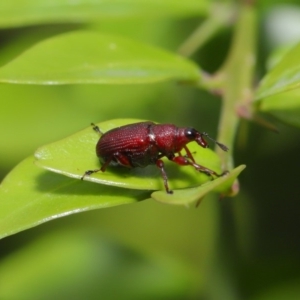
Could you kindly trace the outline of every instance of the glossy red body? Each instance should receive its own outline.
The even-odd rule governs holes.
[[[156,164],[158,159],[164,156],[170,158],[183,149],[184,146],[191,141],[185,136],[184,132],[187,128],[179,128],[171,124],[156,124],[152,122],[143,122],[132,124],[113,129],[103,134],[99,140],[96,149],[97,155],[103,163],[111,159],[111,164],[118,164],[127,167],[145,167],[151,164]]]
[[[172,193],[168,186],[168,182],[166,173],[164,169],[164,164],[161,158],[166,157],[170,160],[180,165],[192,165],[198,171],[203,172],[211,176],[220,176],[219,174],[196,163],[192,155],[186,145],[190,142],[195,141],[204,148],[209,147],[203,136],[209,136],[205,133],[201,133],[193,128],[178,127],[172,124],[156,124],[149,121],[137,123],[127,125],[110,130],[103,134],[101,132],[97,126],[93,125],[95,130],[99,132],[101,136],[96,146],[96,153],[102,163],[102,167],[98,170],[92,170],[86,171],[82,178],[87,175],[100,171],[105,171],[108,165],[119,165],[130,168],[141,167],[145,167],[151,164],[155,164],[160,168],[164,182],[165,188],[168,193]],[[226,146],[216,142],[223,150],[227,151]],[[181,150],[185,148],[186,156],[181,156]]]

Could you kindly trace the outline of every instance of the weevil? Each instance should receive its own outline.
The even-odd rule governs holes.
[[[196,163],[192,154],[186,145],[193,141],[197,142],[202,148],[207,148],[208,144],[204,138],[205,137],[213,141],[224,151],[228,151],[227,147],[213,139],[205,132],[201,133],[194,128],[186,127],[178,127],[172,124],[157,124],[147,121],[127,125],[112,129],[104,133],[97,126],[92,123],[93,129],[101,135],[96,146],[96,153],[102,165],[99,169],[86,171],[81,178],[83,180],[85,176],[101,171],[104,172],[109,165],[115,166],[120,165],[128,168],[145,167],[152,164],[156,165],[160,169],[164,184],[165,189],[167,193],[172,194],[168,184],[168,179],[162,158],[165,157],[177,164],[182,166],[189,165],[193,166],[197,171],[202,172],[212,177],[219,177],[227,173],[227,171],[221,174],[217,174],[216,172]],[[187,154],[183,156],[180,152],[184,149]]]

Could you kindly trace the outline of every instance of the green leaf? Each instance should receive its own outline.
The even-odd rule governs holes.
[[[53,219],[84,211],[89,210],[136,202],[148,198],[148,194],[137,190],[127,190],[84,182],[49,172],[46,171],[34,165],[34,157],[29,157],[22,162],[5,178],[0,187],[0,238],[4,237],[35,226]]]
[[[198,187],[182,189],[178,190],[174,190],[172,195],[165,193],[161,191],[157,191],[152,193],[151,197],[156,200],[168,204],[172,204],[188,206],[194,205],[194,204],[199,202],[205,195],[212,191],[220,192],[228,190],[230,188],[237,177],[245,168],[245,165],[240,165],[240,166],[231,171],[227,174],[214,180],[210,181],[199,186]]]
[[[132,169],[109,167],[104,173],[100,172],[86,177],[86,181],[79,180],[86,170],[99,168],[99,162],[95,152],[95,146],[99,137],[90,127],[65,139],[41,148],[36,152],[37,164],[54,172],[50,172],[35,166],[33,157],[29,157],[21,163],[5,178],[0,187],[0,238],[10,235],[53,219],[84,211],[135,202],[149,198],[149,190],[162,189],[162,193],[168,196],[164,189],[160,172],[157,167],[153,166]],[[191,167],[181,167],[171,162],[166,162],[166,168],[170,181],[171,188],[176,189],[188,186],[196,186],[209,180],[206,175],[197,172]],[[220,173],[220,162],[218,156],[211,150],[202,148],[191,143],[191,150],[197,162]],[[108,121],[98,124],[104,132],[115,127],[139,121],[130,119]],[[183,206],[190,203],[190,198],[186,197],[186,203],[182,202]],[[168,202],[172,204],[176,203],[176,199]],[[87,181],[91,181],[104,184],[95,184]],[[63,176],[53,173],[55,172],[68,176]],[[119,188],[114,186],[124,187]]]
[[[131,40],[119,37],[99,34],[92,32],[78,31],[56,36],[43,41],[34,46],[0,69],[0,82],[5,82],[23,84],[71,84],[86,83],[119,84],[147,83],[173,79],[183,81],[200,81],[200,74],[198,66],[192,62],[182,57],[158,48],[150,46]]]
[[[271,96],[278,93],[285,92],[289,90],[299,88],[300,86],[300,43],[299,43],[289,51],[275,66],[262,80],[258,89],[255,96],[256,99],[260,99]]]
[[[294,87],[294,89],[286,91],[282,93],[272,95],[263,99],[259,101],[258,108],[261,111],[269,114],[273,116],[283,122],[290,125],[300,127],[300,89]],[[269,69],[275,68],[282,60],[286,59],[286,57],[289,53],[295,46],[295,44],[291,45],[286,45],[275,50],[270,57],[268,61],[268,65]],[[300,50],[299,45],[298,48]]]
[[[209,7],[210,1],[206,0],[188,0],[184,1],[178,0],[150,0],[104,0],[100,1],[88,0],[79,0],[75,2],[63,0],[54,0],[50,1],[36,0],[1,0],[0,9],[0,27],[6,27],[21,26],[35,24],[51,23],[74,22],[88,22],[116,18],[144,18],[163,17],[176,16],[181,17],[199,15],[207,13]]]
[[[260,111],[265,112],[271,115],[285,123],[293,126],[300,127],[300,89],[293,89],[295,90],[288,91],[284,93],[274,95],[261,100],[259,107]]]
[[[74,178],[81,179],[86,170],[92,170],[101,168],[99,160],[96,155],[95,149],[99,136],[90,126],[86,129],[64,139],[42,147],[37,150],[35,154],[38,165],[51,171],[56,172]],[[129,169],[122,167],[108,167],[105,172],[99,172],[85,177],[85,180],[103,184],[132,189],[151,190],[164,190],[163,180],[159,169],[155,165],[151,165],[145,168],[137,168]],[[171,189],[196,186],[211,179],[208,176],[198,172],[189,166],[181,167],[172,162],[166,160],[165,168],[170,182]],[[198,163],[219,173],[221,172],[219,157],[212,151],[201,147],[195,143],[190,143],[189,148]],[[113,128],[128,124],[139,122],[144,120],[128,119],[116,119],[97,124],[102,131],[105,132]]]
[[[267,65],[267,69],[270,70],[276,66],[291,50],[291,49],[295,47],[295,43],[291,44],[290,44],[279,47],[273,51],[269,57],[268,58],[266,65]]]

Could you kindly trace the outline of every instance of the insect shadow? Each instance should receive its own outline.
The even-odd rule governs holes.
[[[38,175],[36,179],[35,189],[40,192],[45,193],[50,197],[45,198],[52,203],[55,199],[56,196],[64,196],[68,197],[77,196],[87,196],[92,195],[97,196],[101,201],[101,196],[107,196],[116,197],[121,195],[124,188],[113,186],[101,184],[96,184],[88,181],[83,184],[80,180],[56,173],[47,171],[45,170],[43,173]],[[150,197],[152,191],[138,190],[130,190],[130,197],[134,198],[138,201],[144,200]],[[86,199],[82,197],[82,205],[86,207]],[[50,196],[53,195],[54,199]],[[59,201],[63,201],[61,198]]]

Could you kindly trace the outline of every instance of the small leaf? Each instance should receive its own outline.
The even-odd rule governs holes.
[[[64,139],[42,147],[37,150],[35,154],[38,165],[51,171],[56,172],[74,178],[80,179],[87,170],[99,169],[101,166],[95,152],[95,147],[100,136],[90,126],[84,130]],[[105,172],[99,172],[85,177],[85,180],[103,184],[132,189],[155,190],[164,190],[163,180],[159,169],[155,165],[151,165],[144,168],[136,168],[130,169],[122,167],[108,167]],[[194,168],[189,166],[181,167],[172,162],[166,160],[165,168],[169,178],[171,188],[180,188],[194,186],[210,180],[208,176],[194,170]],[[218,156],[211,150],[202,148],[195,143],[190,143],[189,148],[198,163],[219,173],[220,173],[220,161]],[[116,119],[97,124],[102,131],[105,132],[113,128],[128,124],[139,122],[144,120],[128,119]]]
[[[234,181],[241,172],[245,169],[246,165],[240,165],[240,166],[231,171],[227,174],[214,180],[205,183],[197,187],[191,188],[182,189],[173,191],[173,194],[167,194],[161,191],[157,191],[152,193],[151,197],[156,200],[168,204],[172,204],[188,206],[193,205],[203,198],[207,194],[212,191],[218,191],[216,192],[224,191],[228,190]]]
[[[88,0],[69,1],[55,0],[50,1],[32,0],[1,0],[0,11],[0,27],[7,27],[28,25],[49,23],[76,22],[87,22],[118,18],[145,18],[162,17],[177,16],[182,17],[187,16],[200,15],[208,12],[210,1],[204,0],[188,0],[184,1],[178,0],[150,0],[104,0],[100,1]]]
[[[33,157],[29,157],[19,164],[13,171],[9,173],[0,186],[0,238],[7,236],[57,218],[84,211],[131,203],[148,198],[148,193],[136,190],[127,190],[84,182],[49,172],[35,166]]]
[[[289,51],[275,66],[261,81],[259,89],[257,90],[255,98],[260,99],[279,93],[289,91],[287,90],[295,89],[300,87],[300,43],[299,43]]]
[[[266,65],[268,70],[270,71],[273,68],[283,59],[288,52],[290,52],[293,47],[295,47],[295,43],[291,44],[290,44],[282,46],[274,50],[268,58]]]
[[[0,69],[0,82],[24,84],[71,84],[86,83],[119,84],[147,83],[173,79],[183,81],[195,82],[200,80],[200,74],[198,66],[191,61],[167,51],[140,43],[135,41],[119,37],[99,34],[92,32],[77,31],[56,36],[43,41],[37,44]]]
[[[259,107],[260,111],[265,112],[271,115],[285,123],[293,126],[300,127],[300,89],[293,89],[295,90],[288,91],[284,93],[274,95],[266,98],[260,101]]]

